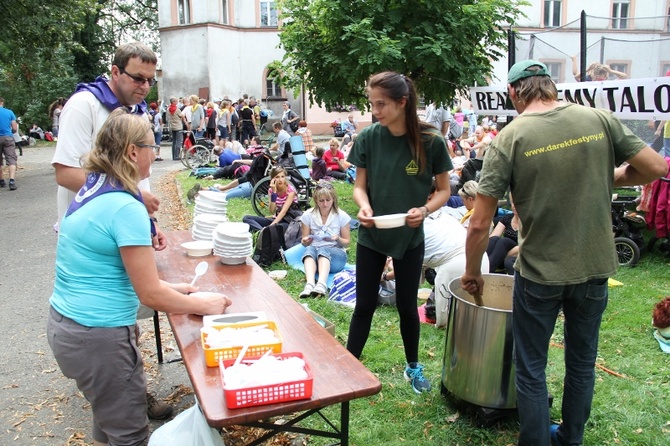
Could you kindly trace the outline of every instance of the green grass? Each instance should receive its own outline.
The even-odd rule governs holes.
[[[621,268],[614,277],[622,286],[610,288],[609,303],[602,322],[598,364],[624,377],[616,376],[600,368],[595,369],[597,379],[592,412],[587,427],[584,441],[585,445],[639,445],[660,446],[670,444],[670,413],[666,407],[670,397],[670,357],[662,352],[652,335],[651,312],[655,303],[670,293],[670,260],[656,249],[652,253],[643,253],[639,264],[633,268]],[[351,401],[350,444],[359,446],[392,445],[515,445],[519,421],[512,417],[489,428],[482,428],[468,407],[449,395],[441,395],[440,388],[445,338],[445,331],[423,323],[421,331],[420,358],[434,387],[432,393],[416,396],[402,377],[404,357],[395,307],[379,307],[375,315],[370,336],[361,361],[382,381],[382,391],[376,396]],[[552,419],[559,420],[562,394],[563,360],[563,336],[562,323],[559,318],[550,349],[547,375],[549,390],[555,397],[551,413]],[[351,310],[323,299],[309,299],[309,308],[335,323],[337,340],[345,345]],[[304,285],[304,274],[290,269],[287,278],[279,282],[289,295],[296,297]],[[357,209],[351,197],[351,185],[337,182],[336,188],[342,208],[355,218]],[[230,200],[228,204],[228,218],[238,222],[243,215],[253,213],[249,200]],[[184,194],[196,181],[186,173],[178,176]],[[349,261],[354,262],[357,233],[353,230]],[[309,445],[330,444],[326,439],[310,438]],[[317,419],[309,421],[313,427],[326,427]],[[285,265],[277,262],[268,269],[285,269]],[[336,420],[338,415],[333,408],[325,412]],[[214,183],[199,180],[204,186]]]

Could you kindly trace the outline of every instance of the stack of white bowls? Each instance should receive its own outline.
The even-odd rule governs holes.
[[[216,214],[202,213],[195,215],[193,220],[192,233],[193,240],[213,241],[213,233],[219,223],[227,222],[228,220],[226,215]]]
[[[227,205],[226,194],[219,192],[205,190],[199,192],[195,199],[194,216],[201,214],[216,214],[226,216],[227,214]]]
[[[252,236],[249,230],[249,224],[238,222],[225,222],[217,225],[213,233],[214,249],[214,254],[218,256],[223,264],[230,265],[235,265],[245,263],[246,257],[252,255]]]

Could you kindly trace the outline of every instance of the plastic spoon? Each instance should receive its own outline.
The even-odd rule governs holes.
[[[207,272],[208,268],[208,263],[204,261],[202,261],[196,266],[195,271],[195,276],[192,281],[190,285],[193,286],[196,282],[198,278],[202,276]]]

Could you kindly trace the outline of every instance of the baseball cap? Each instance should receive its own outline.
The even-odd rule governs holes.
[[[543,63],[533,60],[527,60],[525,61],[519,62],[513,65],[508,74],[508,84],[512,84],[520,80],[528,77],[537,76],[550,76],[547,67]],[[541,67],[537,70],[528,70],[528,68],[535,66]]]

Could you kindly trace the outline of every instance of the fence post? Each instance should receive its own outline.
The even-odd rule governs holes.
[[[515,43],[515,39],[514,32],[510,24],[508,31],[508,72],[516,62]]]
[[[587,48],[587,35],[586,14],[584,10],[582,10],[580,20],[580,80],[585,82],[586,78]]]

